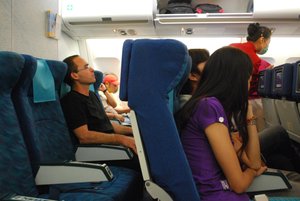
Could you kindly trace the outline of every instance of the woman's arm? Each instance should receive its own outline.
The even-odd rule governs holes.
[[[245,149],[246,158],[247,159],[242,161],[249,167],[258,170],[261,166],[261,157],[260,148],[259,139],[256,126],[256,121],[252,110],[252,106],[249,102],[248,106],[247,119],[248,119],[247,123],[247,127],[249,139],[247,145]],[[248,162],[247,160],[248,158]]]
[[[249,168],[242,170],[236,153],[230,138],[228,128],[224,124],[218,123],[214,123],[205,128],[205,132],[211,146],[216,159],[224,173],[225,177],[226,177],[231,189],[237,193],[241,193],[246,191],[246,190],[250,185],[255,177],[261,174],[265,169],[259,169],[259,171]]]
[[[101,90],[106,97],[107,99],[107,104],[113,107],[114,109],[117,105],[117,104],[114,98],[108,91],[103,83],[101,83],[99,88],[100,92]]]

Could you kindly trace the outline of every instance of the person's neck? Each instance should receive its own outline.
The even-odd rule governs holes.
[[[192,86],[192,90],[191,94],[192,96],[195,92],[197,88],[197,82],[192,82],[191,85]]]
[[[258,41],[254,42],[251,41],[253,44],[255,48],[255,51],[258,52],[260,46]]]
[[[79,93],[84,95],[89,96],[89,85],[76,85],[76,84],[72,87],[72,91],[73,90]]]

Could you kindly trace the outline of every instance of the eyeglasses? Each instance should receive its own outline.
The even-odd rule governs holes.
[[[79,69],[78,68],[76,72],[81,72],[79,71],[87,70],[91,68],[92,67],[88,65],[90,64],[86,64],[83,68]]]

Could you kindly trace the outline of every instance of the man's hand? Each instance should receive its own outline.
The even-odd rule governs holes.
[[[137,151],[134,139],[133,137],[123,136],[125,135],[119,135],[118,138],[118,142],[122,145],[131,149],[137,154]]]
[[[119,114],[116,114],[113,116],[121,122],[124,122],[125,120],[124,116],[123,116]]]

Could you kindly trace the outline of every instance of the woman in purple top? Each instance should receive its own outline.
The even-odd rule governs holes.
[[[264,172],[267,168],[261,166],[260,150],[258,137],[254,118],[251,105],[248,105],[248,91],[250,84],[252,69],[252,65],[251,61],[247,55],[237,48],[223,47],[213,53],[207,62],[201,79],[195,92],[191,98],[176,115],[177,124],[181,134],[182,143],[188,159],[193,175],[196,184],[202,200],[207,201],[246,201],[250,200],[245,192],[252,182],[254,178]],[[230,129],[233,125],[233,121],[237,127],[242,139],[242,144],[233,144],[230,134]]]

